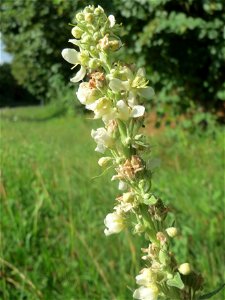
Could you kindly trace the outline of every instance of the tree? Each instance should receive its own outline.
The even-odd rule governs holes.
[[[147,70],[150,80],[158,93],[157,98],[157,106],[162,110],[167,111],[172,108],[173,110],[184,111],[196,106],[200,106],[207,110],[212,110],[222,106],[225,99],[225,86],[224,81],[225,67],[224,63],[225,57],[224,27],[225,15],[225,4],[218,0],[211,0],[197,1],[189,0],[185,1],[167,0],[144,0],[140,1],[130,0],[114,0],[114,4],[117,10],[126,26],[127,32],[127,43],[130,50],[130,54],[138,60],[139,65],[143,65],[147,66]]]

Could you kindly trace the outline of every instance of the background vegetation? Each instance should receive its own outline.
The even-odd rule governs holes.
[[[109,1],[63,0],[5,0],[1,4],[1,30],[6,48],[13,56],[13,63],[0,66],[0,87],[1,107],[51,102],[47,105],[13,109],[1,108],[1,171],[0,194],[1,199],[0,282],[0,299],[9,300],[58,300],[110,300],[128,300],[135,285],[134,277],[140,270],[140,250],[145,244],[143,240],[134,240],[129,232],[107,238],[103,234],[104,227],[103,219],[111,209],[113,200],[118,196],[116,186],[110,182],[110,175],[92,179],[102,172],[97,166],[98,154],[94,152],[94,143],[90,137],[91,128],[99,126],[74,103],[74,88],[67,83],[71,75],[70,67],[62,60],[60,51],[69,46],[70,28],[67,23],[73,22],[75,12],[91,3],[103,5],[107,13],[113,13],[125,26],[123,38],[127,47],[118,54],[119,59],[126,59],[128,63],[136,62],[147,69],[148,78],[156,90],[156,97],[150,105],[157,114],[151,114],[146,130],[152,140],[152,156],[161,158],[161,167],[154,172],[153,188],[156,194],[163,197],[177,217],[177,226],[182,228],[182,234],[173,247],[181,263],[190,260],[205,277],[206,292],[218,287],[223,282],[224,240],[223,230],[224,210],[223,202],[224,136],[221,124],[216,124],[215,119],[224,122],[224,102],[225,98],[224,75],[225,44],[224,39],[224,4],[219,0],[188,1],[165,0],[113,0]],[[221,300],[221,293],[212,299]]]
[[[49,0],[45,1],[35,0],[6,0],[1,4],[2,24],[1,30],[7,50],[14,55],[12,67],[12,72],[15,77],[31,94],[45,102],[54,99],[53,94],[59,83],[64,86],[70,76],[69,66],[62,62],[60,53],[63,48],[68,46],[67,41],[70,35],[70,28],[67,24],[72,22],[76,11],[91,3],[103,5],[107,13],[114,13],[117,19],[125,25],[124,40],[128,49],[120,51],[119,58],[137,62],[141,66],[146,66],[149,79],[155,88],[157,95],[155,104],[159,113],[165,113],[172,115],[176,113],[184,113],[192,115],[199,111],[204,113],[209,111],[222,118],[223,114],[225,95],[225,89],[224,78],[225,68],[224,64],[225,56],[224,29],[225,11],[223,2],[219,0],[188,1],[164,0],[144,0],[140,1],[132,0],[93,1],[67,0]],[[203,113],[199,119],[207,118]]]
[[[62,300],[106,299],[128,300],[135,285],[133,278],[140,270],[140,248],[145,246],[144,240],[134,240],[128,232],[107,238],[103,234],[104,227],[103,219],[111,209],[113,200],[118,194],[115,184],[110,184],[110,175],[92,179],[102,172],[97,164],[98,154],[93,151],[95,146],[90,137],[90,132],[94,122],[82,116],[73,117],[57,116],[54,108],[25,108],[2,110],[2,183],[1,187],[2,203],[1,225],[3,234],[1,240],[1,256],[5,259],[0,261],[2,265],[0,295],[3,299],[31,299]],[[219,129],[214,137],[210,134],[201,137],[181,131],[175,133],[169,129],[152,138],[152,156],[161,158],[161,168],[156,171],[153,183],[153,190],[168,202],[172,210],[177,216],[177,226],[182,228],[182,235],[174,246],[180,262],[191,260],[197,269],[203,271],[208,291],[220,285],[223,279],[223,262],[224,256],[222,223],[223,219],[223,167],[223,132]],[[221,294],[213,299],[221,300]]]

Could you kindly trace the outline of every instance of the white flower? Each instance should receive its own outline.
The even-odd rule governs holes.
[[[136,104],[136,95],[138,95],[142,97],[147,99],[151,99],[154,95],[154,91],[152,87],[147,86],[148,81],[146,80],[144,72],[142,68],[141,68],[137,71],[136,75],[132,73],[132,71],[127,67],[123,67],[123,68],[119,70],[119,71],[115,69],[111,70],[111,74],[107,75],[107,77],[109,80],[109,86],[112,91],[116,93],[123,91],[128,92],[128,98],[129,104],[131,103]]]
[[[102,120],[106,123],[115,118],[115,110],[112,105],[111,100],[106,97],[103,97],[99,99],[92,104],[87,106],[87,109],[94,111],[95,115],[95,119],[102,118]]]
[[[143,116],[145,111],[145,107],[140,105],[136,105],[131,108],[124,102],[126,101],[120,100],[119,100],[116,105],[117,105],[118,114],[118,118],[122,120],[127,120],[131,117],[135,118]]]
[[[134,198],[135,194],[132,192],[126,192],[125,194],[124,192],[122,198],[124,202],[130,202],[134,200]]]
[[[118,118],[122,120],[128,120],[131,114],[131,110],[130,109],[127,105],[123,100],[119,100],[116,105],[118,110]]]
[[[167,234],[172,238],[177,236],[178,232],[177,228],[175,227],[170,227],[166,229]]]
[[[156,279],[156,275],[154,274],[150,268],[144,268],[139,275],[136,276],[136,283],[139,285],[148,286],[152,283],[154,283]]]
[[[104,231],[105,235],[107,236],[116,233],[118,233],[123,230],[125,226],[124,221],[124,219],[121,214],[119,214],[116,212],[115,212],[107,215],[104,221],[106,228]]]
[[[157,300],[159,291],[158,290],[157,286],[153,284],[147,287],[142,286],[134,291],[133,297],[136,299],[145,300]]]
[[[102,153],[104,153],[106,149],[106,148],[110,147],[113,143],[113,141],[111,137],[108,133],[106,129],[104,128],[98,128],[97,130],[93,130],[91,131],[91,135],[94,139],[97,144],[95,151]]]
[[[85,67],[81,65],[80,55],[82,54],[74,49],[66,48],[68,49],[63,49],[62,54],[63,58],[71,64],[72,64],[75,66],[77,66],[79,63],[81,66],[81,67],[79,71],[77,73],[72,79],[71,77],[71,82],[75,82],[74,83],[78,82],[84,78],[86,74],[86,69]]]
[[[131,117],[135,118],[143,116],[145,111],[145,107],[140,105],[136,105],[134,106],[133,107],[131,113]]]
[[[126,184],[124,181],[119,181],[118,188],[119,190],[124,191],[128,188],[127,182]]]
[[[103,167],[104,166],[111,160],[112,160],[112,157],[101,157],[98,161],[99,166]]]
[[[78,99],[82,104],[87,105],[92,104],[98,98],[99,94],[98,90],[94,88],[90,88],[89,83],[87,82],[83,82],[81,83],[80,84],[78,90],[76,94]]]
[[[111,28],[114,27],[114,26],[116,22],[115,17],[113,15],[109,15],[108,17],[109,23],[110,21],[110,26]]]
[[[120,204],[114,207],[114,208],[116,211],[116,212],[120,214],[121,213],[130,211],[133,207],[134,206],[130,203],[125,203],[121,202]]]

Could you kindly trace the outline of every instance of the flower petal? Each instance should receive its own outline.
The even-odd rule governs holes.
[[[135,299],[146,300],[157,300],[158,292],[156,287],[149,287],[141,286],[141,287],[135,290],[133,296]]]
[[[74,83],[78,82],[84,78],[86,74],[86,68],[82,66],[81,67],[80,69],[74,77],[69,80]]]
[[[97,144],[97,147],[95,149],[96,152],[99,152],[104,154],[104,153],[106,149],[106,147],[102,144]]]
[[[68,49],[63,49],[62,51],[62,55],[64,59],[70,63],[75,65],[79,63],[79,55],[80,53],[74,49],[66,48]]]
[[[119,100],[116,105],[118,110],[118,118],[122,120],[127,120],[130,116],[130,110],[126,103],[122,100]]]
[[[80,40],[74,39],[70,39],[67,41],[75,45],[80,46]]]
[[[152,97],[156,94],[155,93],[152,87],[145,87],[147,88],[142,88],[138,89],[138,93],[141,94],[139,95],[147,99],[149,99],[154,98]]]
[[[110,23],[110,27],[112,28],[115,24],[116,23],[114,15],[110,15],[109,14],[108,19]]]
[[[139,68],[137,72],[137,76],[140,76],[145,77],[146,73],[145,75],[145,69],[143,68]]]
[[[135,118],[143,116],[145,111],[145,107],[140,105],[135,105],[137,106],[134,106],[131,113],[131,117]]]
[[[118,92],[122,90],[124,90],[123,82],[120,80],[116,78],[112,78],[114,79],[111,79],[109,85],[110,89],[114,92]]]

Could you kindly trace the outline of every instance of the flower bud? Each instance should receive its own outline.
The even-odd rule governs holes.
[[[94,11],[94,6],[88,5],[90,6],[86,6],[84,10],[85,15],[86,14],[95,12]]]
[[[88,51],[84,50],[86,51],[82,51],[80,54],[80,58],[79,56],[81,64],[82,65],[86,65],[87,64],[89,60],[89,56]]]
[[[109,15],[108,18],[110,25],[111,28],[115,25],[116,21],[114,15]]]
[[[89,68],[94,69],[98,68],[99,66],[99,60],[95,58],[92,58],[89,62]]]
[[[99,41],[99,46],[100,50],[104,50],[108,49],[109,45],[109,41],[108,37],[109,35],[108,34],[106,35],[101,39]]]
[[[167,273],[167,279],[172,279],[174,277],[173,274],[169,273]]]
[[[103,167],[104,166],[113,158],[110,157],[101,157],[98,161],[99,166]]]
[[[118,189],[122,191],[126,190],[128,186],[126,185],[128,184],[123,181],[119,181]]]
[[[176,237],[178,233],[178,231],[176,227],[170,227],[166,229],[167,234],[172,238]]]
[[[123,201],[125,202],[129,202],[133,200],[134,198],[134,194],[131,192],[126,192],[128,193],[123,193]]]
[[[100,6],[97,6],[99,7],[95,8],[94,13],[95,15],[99,15],[103,13],[104,13],[104,9]]]
[[[117,40],[112,40],[114,41],[109,41],[108,46],[112,51],[115,51],[119,49],[121,45],[121,43]]]
[[[90,13],[86,13],[84,17],[85,17],[85,21],[89,23],[92,23],[93,19],[93,15]]]
[[[82,36],[82,42],[86,44],[91,44],[92,40],[91,36],[86,33],[85,32]]]
[[[112,213],[109,213],[106,217],[104,221],[106,228],[104,231],[104,232],[106,236],[116,233],[118,233],[123,230],[125,226],[124,219],[121,214],[119,214],[116,212]]]
[[[158,232],[156,235],[157,240],[159,240],[161,245],[163,245],[167,242],[167,238],[166,237],[162,232]]]
[[[182,264],[178,267],[178,271],[183,275],[188,275],[190,274],[192,270],[191,269],[191,265],[188,263],[184,263]]]
[[[80,12],[76,14],[76,18],[78,22],[85,20],[84,19],[84,14],[81,12]]]
[[[72,31],[72,35],[77,39],[80,39],[83,33],[83,32],[78,26],[74,26],[76,27],[73,27]]]

